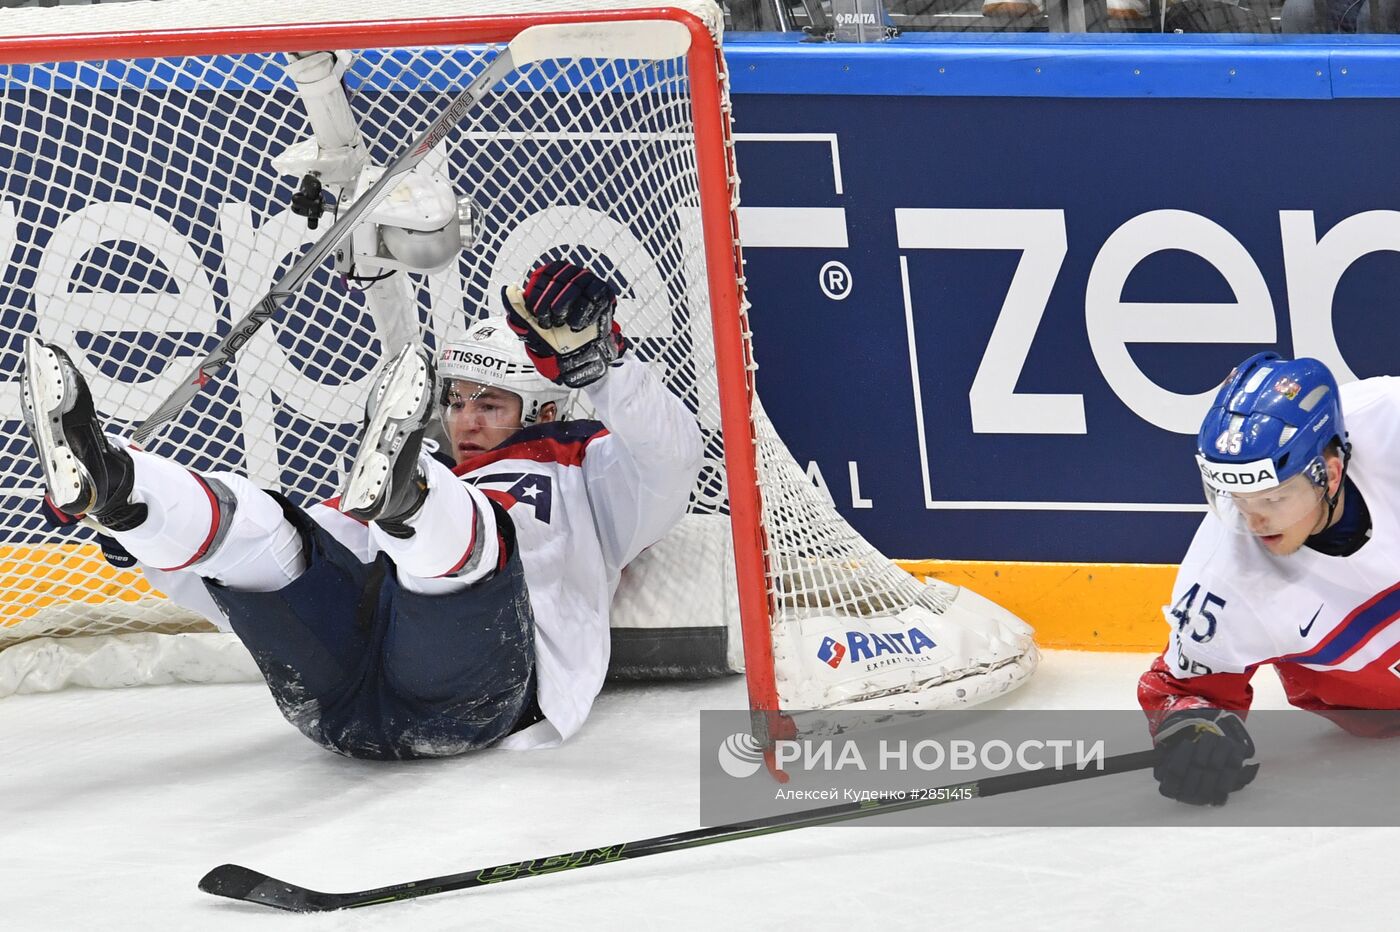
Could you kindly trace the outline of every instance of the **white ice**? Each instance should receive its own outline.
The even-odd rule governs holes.
[[[748,930],[1208,928],[1262,929],[1391,927],[1388,899],[1400,829],[1219,828],[1202,809],[1188,828],[936,828],[838,827],[807,829],[344,913],[298,916],[201,894],[195,883],[208,868],[230,860],[318,890],[353,890],[686,830],[698,826],[698,711],[745,707],[743,683],[734,678],[708,683],[608,689],[581,734],[556,751],[482,753],[443,761],[379,764],[347,760],[321,750],[283,723],[262,685],[157,687],[10,697],[0,702],[0,929],[465,929]],[[1134,708],[1134,680],[1150,659],[1139,655],[1050,653],[1031,683],[997,704],[1017,708]],[[1148,774],[1134,773],[1093,780],[1142,797],[1144,807],[1163,805]],[[1275,680],[1264,674],[1256,708],[1285,707]],[[1030,790],[1052,804],[1058,787]]]

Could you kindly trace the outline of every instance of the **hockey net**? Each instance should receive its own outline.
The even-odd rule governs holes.
[[[754,709],[963,704],[1003,692],[1029,675],[1037,656],[1027,628],[1007,613],[964,589],[918,581],[881,556],[851,529],[794,462],[756,400],[737,228],[738,198],[718,9],[704,0],[673,2],[662,11],[638,0],[553,0],[299,3],[215,0],[199,4],[140,3],[5,13],[1,23],[0,56],[0,124],[15,143],[0,148],[0,353],[3,357],[3,508],[0,512],[0,659],[0,692],[49,688],[70,678],[88,684],[241,678],[253,668],[185,655],[191,634],[215,629],[154,592],[138,572],[109,567],[88,530],[50,529],[41,515],[42,478],[20,419],[19,371],[24,337],[33,333],[72,349],[114,434],[127,436],[318,234],[288,209],[299,178],[278,169],[276,156],[312,134],[284,52],[347,49],[344,83],[369,162],[386,165],[514,36],[539,23],[679,22],[685,46],[662,58],[611,48],[600,57],[550,58],[515,69],[433,149],[425,163],[479,207],[479,235],[454,264],[435,274],[393,276],[411,320],[388,321],[373,286],[343,282],[329,262],[147,448],[200,470],[235,469],[301,503],[329,497],[350,457],[370,380],[397,328],[419,328],[430,343],[458,333],[542,257],[573,259],[606,274],[621,292],[618,316],[635,349],[697,413],[708,451],[686,521],[657,551],[676,563],[644,574],[650,603],[685,616],[696,606],[740,608]],[[158,644],[175,655],[173,670],[159,674],[138,654]],[[60,657],[114,657],[73,675]],[[693,569],[701,552],[713,571]]]

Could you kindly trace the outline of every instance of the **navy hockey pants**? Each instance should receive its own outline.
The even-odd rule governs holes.
[[[540,717],[535,704],[534,620],[509,517],[496,510],[511,555],[503,570],[459,594],[427,596],[406,591],[399,585],[392,561],[384,554],[367,566],[298,508],[281,499],[284,512],[302,536],[308,560],[308,571],[282,589],[267,593],[235,591],[206,580],[206,586],[257,663],[282,714],[306,736],[332,750],[350,757],[383,760],[446,756],[489,746]]]

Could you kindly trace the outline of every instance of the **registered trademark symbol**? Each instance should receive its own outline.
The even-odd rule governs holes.
[[[835,260],[825,262],[819,273],[819,284],[822,291],[828,298],[838,301],[843,300],[851,293],[853,281],[850,271],[844,264]]]

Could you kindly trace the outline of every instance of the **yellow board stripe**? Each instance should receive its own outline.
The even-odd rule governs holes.
[[[897,564],[920,578],[931,577],[968,588],[1005,607],[1034,627],[1036,643],[1043,648],[1106,651],[1161,651],[1170,631],[1160,609],[1168,603],[1177,569],[1176,565],[1000,562],[926,560],[920,561],[900,560]]]
[[[77,602],[92,605],[114,602],[134,602],[156,594],[138,571],[115,569],[104,560],[96,544],[68,545],[44,544],[40,545],[12,545],[0,547],[0,627],[14,627],[52,604]]]
[[[983,561],[902,560],[898,565],[919,577],[933,577],[971,589],[1012,611],[1035,627],[1037,644],[1045,648],[1108,651],[1159,651],[1165,644],[1168,630],[1160,609],[1168,602],[1176,566],[1151,564],[1010,563]],[[44,545],[0,546],[0,628],[16,626],[56,602],[79,602],[92,605],[113,602],[133,602],[158,595],[138,572],[116,569],[107,564],[96,545]]]

